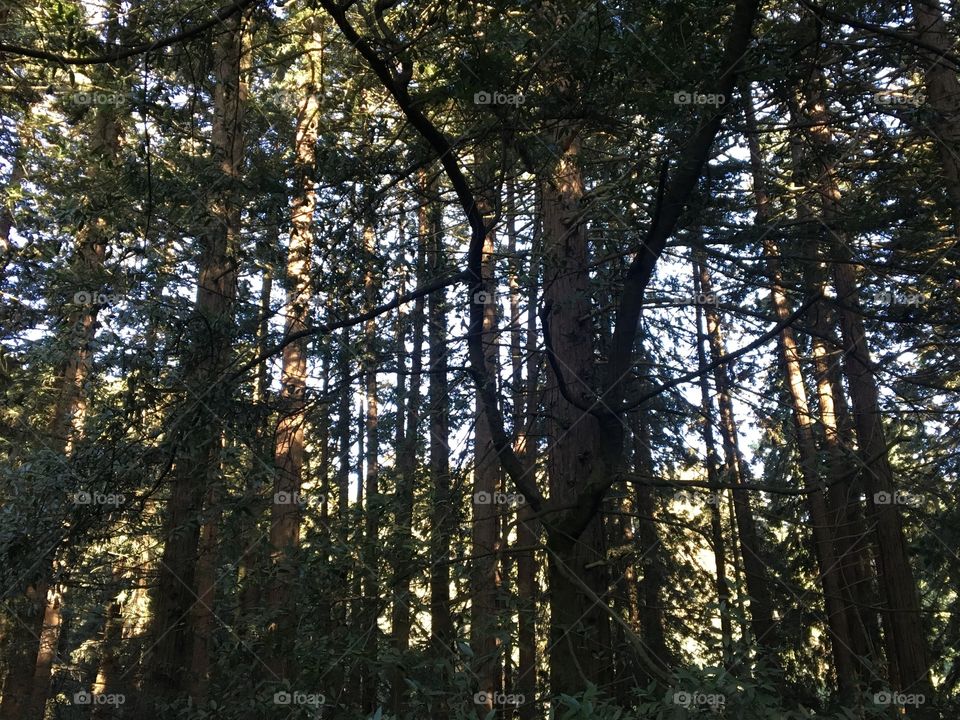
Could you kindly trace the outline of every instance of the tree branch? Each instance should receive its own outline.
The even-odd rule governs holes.
[[[485,370],[482,331],[484,314],[482,266],[482,254],[487,228],[469,183],[461,170],[460,163],[448,139],[423,112],[408,92],[409,77],[396,75],[368,42],[361,37],[346,16],[346,10],[333,0],[320,0],[320,4],[336,23],[345,37],[364,59],[394,99],[410,123],[434,150],[455,192],[468,221],[471,232],[465,275],[469,285],[470,312],[467,339],[470,366],[469,371],[475,382],[480,401],[488,420],[494,445],[503,468],[530,505],[537,511],[542,507],[543,499],[535,482],[526,471],[513,450],[511,440],[506,434],[504,419],[497,399],[495,379]]]
[[[150,42],[130,47],[118,46],[106,54],[90,56],[71,57],[32,48],[0,43],[0,53],[4,53],[50,61],[65,65],[84,65],[107,64],[134,56],[151,52],[197,37],[209,29],[236,14],[255,4],[259,0],[234,0],[236,1],[216,11],[210,19],[193,28]]]

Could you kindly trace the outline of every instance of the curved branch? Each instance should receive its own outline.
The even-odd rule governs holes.
[[[535,511],[542,507],[543,499],[535,482],[526,471],[513,449],[510,437],[506,434],[504,418],[497,399],[495,381],[485,368],[482,330],[484,315],[482,264],[482,252],[487,230],[482,214],[452,146],[446,136],[422,111],[408,91],[409,77],[395,74],[369,43],[362,38],[346,16],[346,9],[332,0],[320,0],[320,4],[336,23],[345,37],[364,59],[394,99],[409,122],[434,150],[455,192],[469,223],[471,234],[465,276],[469,284],[470,311],[467,340],[471,374],[489,423],[494,446],[502,467]]]
[[[111,51],[102,55],[71,57],[32,48],[0,43],[0,53],[4,53],[50,61],[65,65],[84,65],[107,64],[138,55],[147,53],[189,40],[200,35],[219,23],[255,4],[259,0],[234,0],[236,1],[216,11],[210,19],[193,28],[153,41],[129,47],[117,46]]]

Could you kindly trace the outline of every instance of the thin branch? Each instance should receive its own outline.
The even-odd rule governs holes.
[[[117,46],[106,54],[91,56],[71,57],[32,48],[0,43],[0,53],[4,53],[50,61],[65,65],[84,65],[107,64],[138,55],[152,52],[177,43],[184,42],[200,35],[209,29],[238,13],[255,4],[259,0],[238,0],[220,9],[213,14],[210,19],[193,28],[153,41],[130,47]]]

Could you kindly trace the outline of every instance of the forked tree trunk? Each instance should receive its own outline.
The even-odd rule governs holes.
[[[832,339],[836,334],[833,310],[826,300],[826,281],[819,245],[819,225],[809,200],[801,195],[796,200],[796,211],[802,237],[804,260],[804,285],[806,292],[819,298],[811,307],[811,352],[817,388],[817,414],[830,482],[827,494],[830,529],[834,539],[842,592],[847,611],[852,654],[856,658],[863,658],[865,665],[856,669],[860,680],[874,685],[878,673],[869,671],[870,664],[880,669],[884,661],[876,607],[880,606],[875,590],[874,562],[872,556],[874,533],[866,527],[860,498],[863,492],[857,456],[849,424],[849,414],[843,390],[840,367],[841,349]],[[805,187],[807,180],[801,137],[791,139],[791,152],[795,184]],[[796,108],[790,108],[793,119],[802,117]]]

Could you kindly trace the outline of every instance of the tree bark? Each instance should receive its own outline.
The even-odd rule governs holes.
[[[181,360],[187,392],[187,406],[175,420],[178,433],[176,465],[164,523],[164,549],[159,573],[154,631],[157,642],[151,654],[148,688],[159,698],[169,698],[190,687],[193,681],[191,667],[192,644],[191,609],[196,601],[196,567],[203,497],[212,483],[219,482],[221,435],[218,418],[209,416],[205,408],[224,408],[230,391],[220,380],[231,352],[237,284],[237,259],[240,236],[240,207],[239,184],[243,150],[242,126],[245,89],[241,78],[244,16],[237,14],[225,19],[214,48],[215,87],[212,138],[215,181],[208,193],[209,209],[200,239],[201,249],[197,295],[187,353]]]
[[[285,345],[282,354],[280,408],[274,443],[274,476],[270,539],[273,580],[268,596],[270,647],[267,661],[277,680],[291,680],[296,678],[296,630],[299,620],[297,591],[299,571],[298,553],[302,507],[301,488],[303,479],[305,426],[307,422],[306,386],[308,341],[303,337]],[[294,195],[291,202],[291,228],[286,262],[285,337],[302,332],[308,325],[313,294],[311,278],[314,212],[316,204],[315,171],[320,112],[318,90],[320,83],[321,46],[318,37],[312,36],[306,44],[300,78],[300,98],[297,112],[293,171]]]
[[[760,651],[759,659],[777,667],[780,663],[778,654],[769,577],[748,492],[737,486],[732,493],[743,564],[746,588],[750,598],[751,631]],[[725,462],[726,480],[740,487],[749,482],[746,466],[739,448],[738,432],[733,407],[730,376],[732,367],[721,365],[714,370],[714,380],[717,391],[721,433]],[[706,303],[704,308],[711,358],[715,362],[726,353],[716,304]],[[702,253],[695,263],[699,283],[695,289],[697,297],[716,297],[705,259]]]
[[[499,530],[501,509],[496,502],[500,487],[499,463],[482,397],[477,397],[475,409],[475,428],[472,508],[473,516],[471,540],[472,559],[470,579],[471,613],[470,645],[473,651],[473,671],[476,677],[479,690],[486,702],[478,708],[483,714],[493,709],[493,696],[499,689],[497,666],[500,649],[498,638],[499,625],[498,606],[500,535]],[[483,276],[484,280],[485,306],[483,336],[486,372],[494,376],[498,371],[497,316],[496,283],[494,276],[494,233],[489,231],[484,247]],[[486,211],[492,214],[492,208],[488,203]]]
[[[730,617],[732,612],[731,595],[727,577],[727,564],[726,543],[724,535],[721,499],[728,495],[724,490],[712,490],[713,502],[709,503],[711,523],[711,540],[716,572],[715,579],[721,629],[721,663],[724,668],[730,669],[734,663],[733,631]],[[719,468],[721,464],[717,448],[714,431],[715,424],[707,366],[706,337],[703,320],[703,306],[697,302],[695,309],[696,313],[696,339],[701,401],[701,419],[705,451],[705,463],[708,483],[716,488],[720,480]],[[699,288],[699,276],[694,270],[694,286]]]
[[[429,399],[428,420],[430,429],[429,452],[429,467],[431,494],[430,527],[430,576],[429,581],[432,655],[437,666],[441,668],[438,689],[446,689],[445,682],[452,680],[452,673],[448,668],[451,662],[454,629],[451,610],[449,559],[456,515],[452,504],[450,468],[449,427],[450,398],[448,383],[447,306],[445,293],[441,291],[430,294],[428,298],[428,349]],[[438,277],[446,270],[446,264],[440,210],[434,206],[429,208],[431,235],[428,257],[431,276]],[[430,709],[431,720],[447,720],[450,716],[450,709],[442,691]],[[428,202],[425,192],[420,202]]]
[[[550,180],[543,183],[544,324],[552,346],[547,349],[557,361],[550,363],[545,398],[548,442],[547,466],[551,502],[561,506],[576,503],[584,481],[590,477],[600,456],[598,419],[571,403],[561,386],[581,405],[589,406],[597,402],[593,387],[595,365],[589,299],[588,249],[585,227],[577,217],[584,189],[578,157],[579,140],[569,128],[557,133],[556,142],[564,150]],[[548,539],[551,620],[550,639],[551,650],[550,669],[553,692],[581,693],[589,683],[601,686],[608,680],[613,669],[600,658],[609,658],[610,632],[607,613],[586,596],[576,578],[601,598],[607,593],[606,545],[602,517],[597,513],[578,536],[556,532]]]
[[[361,675],[361,708],[365,713],[375,712],[377,705],[379,678],[375,668],[377,661],[379,630],[377,622],[379,611],[379,518],[382,511],[379,481],[380,468],[379,463],[380,447],[378,373],[379,358],[376,321],[371,319],[365,323],[363,368],[366,392],[366,472],[364,480],[366,501],[365,511],[363,563],[363,618],[360,629],[364,634],[364,654]],[[375,227],[367,223],[363,236],[367,270],[364,281],[367,308],[374,307],[376,299],[377,285],[372,266],[377,246]]]
[[[879,554],[880,583],[885,602],[884,614],[891,665],[896,667],[896,676],[889,678],[896,689],[906,693],[921,693],[930,701],[932,697],[926,640],[916,582],[912,570],[899,506],[892,502],[875,502],[876,496],[894,498],[895,488],[879,401],[879,393],[865,331],[849,237],[843,227],[841,197],[834,164],[828,155],[832,139],[829,117],[822,92],[823,78],[819,74],[814,78],[817,84],[806,88],[806,111],[812,125],[809,132],[812,156],[817,172],[821,217],[825,228],[824,241],[833,262],[833,276],[843,348],[844,370],[849,386],[855,432],[865,469],[866,488],[875,523]],[[929,705],[915,709],[917,718],[929,717]]]
[[[945,61],[943,56],[952,51],[956,44],[947,27],[938,0],[912,0],[916,39],[936,49],[938,53],[928,52],[921,53],[926,64],[925,81],[928,96],[927,103],[933,112],[930,121],[932,138],[937,146],[943,168],[946,191],[950,201],[955,236],[960,236],[960,80],[957,75],[957,70]]]
[[[843,597],[839,563],[835,553],[833,530],[825,497],[826,487],[818,468],[819,453],[802,372],[800,351],[792,328],[787,324],[781,331],[778,345],[785,376],[784,380],[790,397],[802,480],[806,488],[815,490],[807,495],[812,537],[812,549],[819,568],[819,579],[823,592],[827,626],[830,636],[835,675],[840,699],[851,701],[857,692],[856,684],[857,668],[854,661],[851,635],[848,623],[849,612]],[[786,322],[792,312],[783,282],[779,247],[769,230],[770,216],[769,199],[750,87],[745,84],[741,95],[743,99],[756,211],[756,225],[762,232],[762,240],[775,315],[780,323]]]

